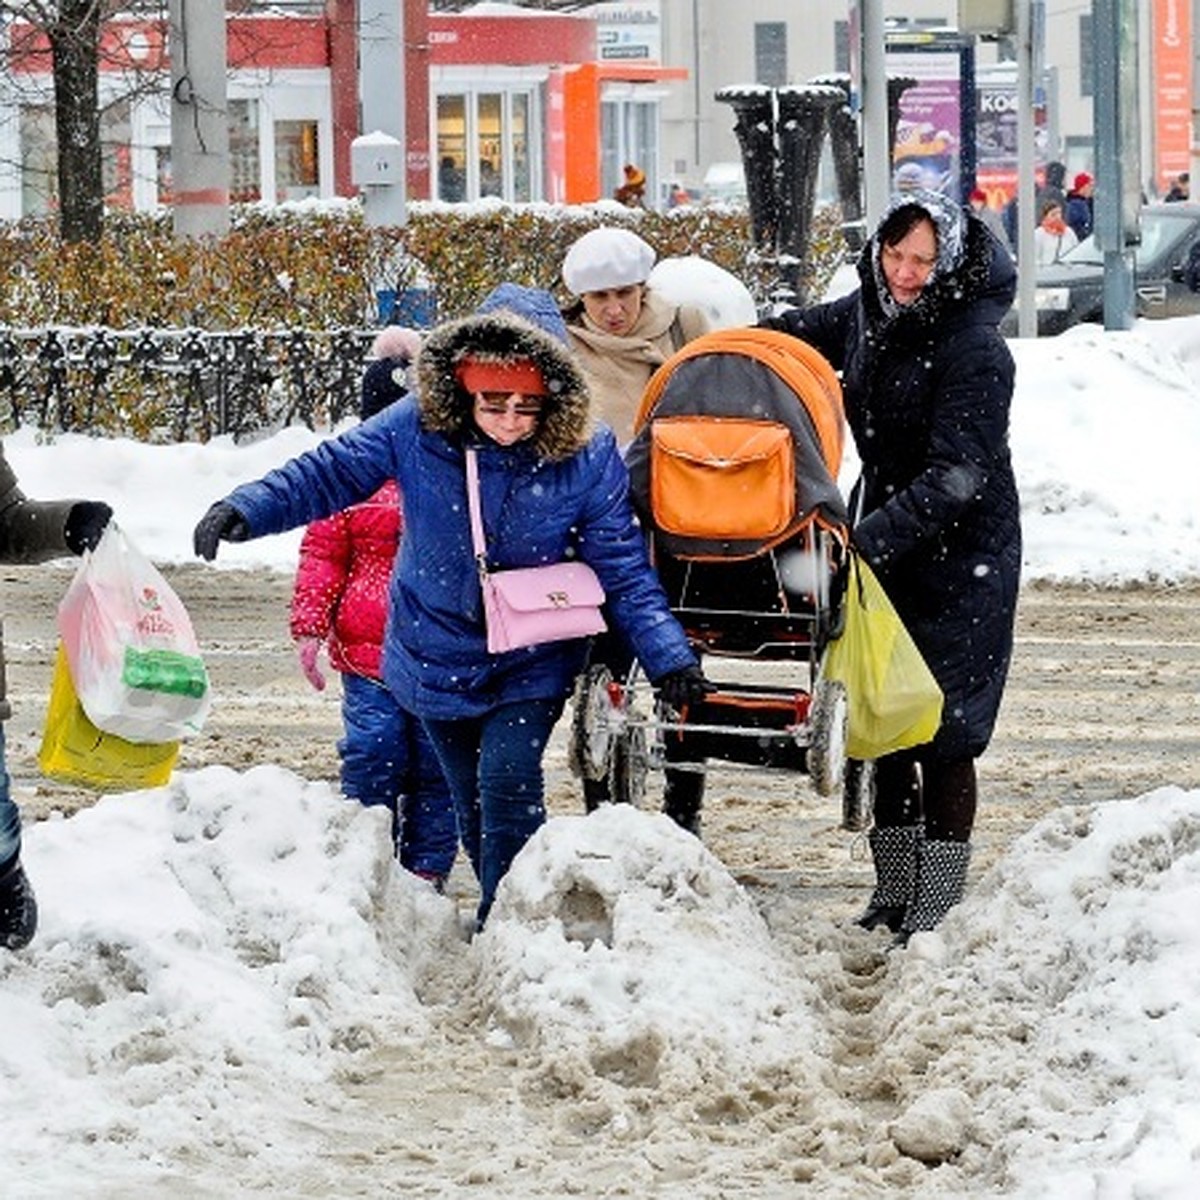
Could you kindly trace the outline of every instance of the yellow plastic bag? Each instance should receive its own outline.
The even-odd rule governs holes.
[[[75,692],[64,647],[59,643],[44,734],[38,757],[40,768],[46,776],[103,791],[130,791],[162,786],[168,781],[179,754],[179,742],[136,744],[99,730],[87,717]]]
[[[855,553],[850,557],[843,633],[827,646],[821,670],[827,679],[842,682],[847,694],[847,756],[856,759],[870,759],[931,741],[940,726],[944,698],[939,686],[874,573]]]

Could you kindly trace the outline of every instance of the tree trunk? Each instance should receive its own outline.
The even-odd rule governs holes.
[[[47,25],[46,31],[52,51],[56,125],[58,181],[60,206],[60,234],[64,242],[98,242],[103,232],[103,193],[98,82],[99,39],[102,14],[101,0],[59,0],[57,19]]]

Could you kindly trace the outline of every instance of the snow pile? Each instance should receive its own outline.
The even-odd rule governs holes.
[[[328,1078],[358,1053],[421,1034],[426,1022],[411,983],[423,964],[406,960],[406,942],[435,944],[447,919],[446,902],[393,868],[387,817],[272,766],[240,774],[220,767],[175,777],[170,788],[103,799],[93,808],[27,829],[25,859],[38,891],[42,922],[35,945],[23,955],[0,954],[0,1090],[8,1169],[58,1160],[62,1170],[104,1169],[106,1164],[186,1156],[217,1143],[247,1158],[289,1153],[283,1127],[313,1103],[329,1104]],[[428,927],[415,940],[413,923]]]
[[[812,1014],[815,990],[780,953],[751,899],[702,843],[661,814],[645,814],[628,805],[603,806],[586,818],[553,819],[529,843],[502,884],[495,909],[479,941],[485,991],[499,1026],[517,1043],[555,1058],[556,1070],[607,1079],[625,1087],[653,1088],[657,1094],[686,1095],[713,1077],[733,1088],[784,1068],[819,1085],[822,1041]]]
[[[1031,830],[968,894],[938,932],[896,960],[887,992],[876,1011],[881,1076],[924,1120],[897,1121],[896,1140],[921,1157],[938,1129],[953,1128],[946,1154],[962,1152],[957,1164],[968,1177],[984,1173],[1003,1184],[1005,1195],[1073,1197],[1193,1195],[1200,1170],[1200,995],[1194,985],[1200,938],[1200,792],[1165,788],[1135,800],[1059,810]]]

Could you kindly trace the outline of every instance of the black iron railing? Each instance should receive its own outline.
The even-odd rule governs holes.
[[[357,412],[361,378],[374,329],[205,331],[196,328],[116,330],[101,327],[22,329],[0,326],[0,412],[7,406],[10,425],[33,424],[47,431],[97,432],[156,441],[204,440],[220,434],[246,435],[301,422],[312,428],[329,425]]]

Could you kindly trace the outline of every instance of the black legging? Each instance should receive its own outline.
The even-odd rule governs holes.
[[[879,759],[875,765],[875,824],[880,827],[896,827],[924,823],[926,837],[931,840],[969,842],[977,807],[977,780],[974,760],[969,758],[951,760],[923,757],[918,749],[898,752]]]

